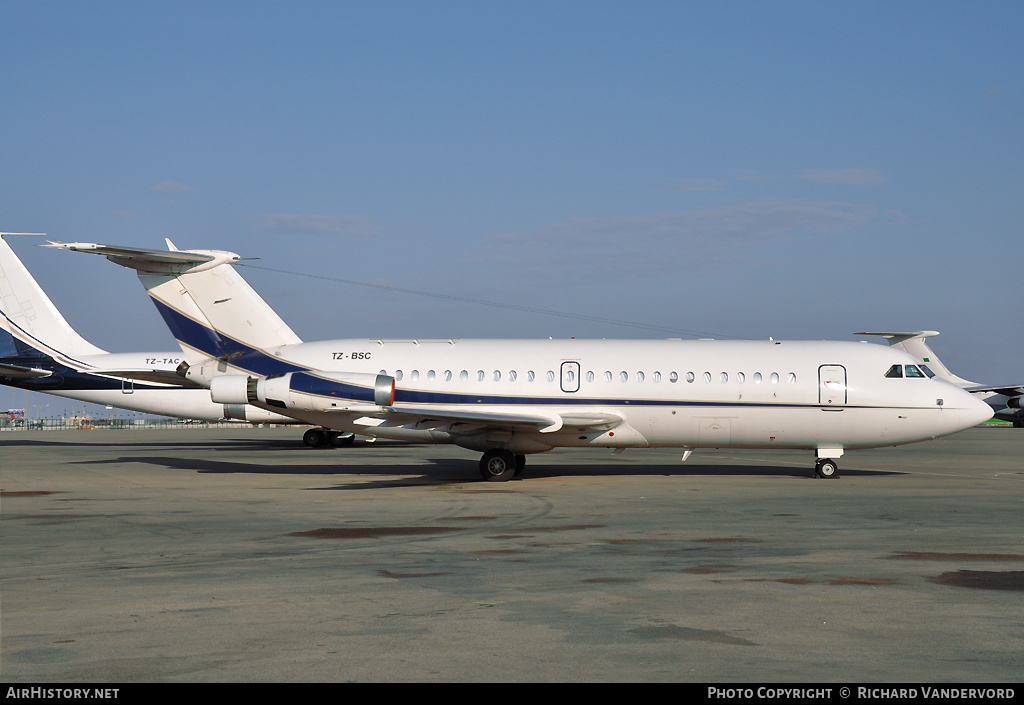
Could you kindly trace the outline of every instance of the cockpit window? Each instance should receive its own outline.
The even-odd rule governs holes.
[[[926,374],[928,378],[933,378],[936,374],[930,370],[926,365],[922,364],[918,367]]]
[[[905,372],[907,378],[923,378],[926,376],[914,365],[907,365]]]
[[[897,364],[891,366],[885,374],[885,378],[903,378],[902,365]]]

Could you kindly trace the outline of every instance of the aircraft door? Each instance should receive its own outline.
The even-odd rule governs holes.
[[[579,391],[580,387],[580,363],[576,361],[566,361],[561,363],[560,382],[562,391],[568,393],[575,393]]]
[[[820,365],[819,370],[819,404],[836,406],[848,404],[847,376],[845,367],[841,365]]]
[[[123,394],[134,394],[134,380],[127,378],[122,378],[121,385],[121,390]]]

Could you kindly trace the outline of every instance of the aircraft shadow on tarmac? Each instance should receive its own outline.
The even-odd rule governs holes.
[[[779,465],[702,464],[644,464],[640,462],[621,463],[605,458],[596,458],[594,463],[547,464],[540,462],[529,465],[522,477],[507,483],[486,483],[480,479],[477,460],[461,458],[439,458],[425,459],[429,465],[425,468],[423,459],[392,457],[383,462],[377,456],[372,463],[362,463],[362,458],[345,450],[336,453],[336,463],[303,463],[301,456],[292,455],[282,464],[267,463],[265,455],[257,462],[157,455],[121,456],[115,458],[80,460],[75,464],[118,464],[135,463],[204,474],[215,474],[357,476],[359,481],[341,484],[330,489],[369,489],[407,485],[446,485],[471,483],[480,487],[496,490],[515,487],[532,480],[613,477],[705,477],[773,477],[803,479],[813,479],[810,468]],[[843,470],[843,476],[850,477],[906,474],[887,470]],[[321,460],[330,458],[313,450],[304,449],[296,452],[313,453]]]
[[[62,439],[56,442],[48,439],[30,438],[31,439],[18,438],[14,439],[0,438],[0,447],[52,447],[56,446],[72,448],[134,448],[180,447],[218,449],[237,451],[252,450],[258,451],[277,450],[288,451],[305,450],[301,440],[292,442],[273,439],[220,439],[185,442],[177,438],[162,442],[145,441],[133,442],[116,441],[106,442],[97,442],[88,440],[76,441],[69,441]],[[325,446],[323,450],[337,450]],[[391,445],[402,445],[400,442]]]
[[[510,486],[506,483],[485,483],[480,479],[477,460],[462,458],[429,458],[395,455],[416,446],[435,448],[440,456],[446,447],[393,441],[359,442],[348,448],[306,448],[300,439],[236,438],[200,440],[175,436],[161,442],[143,441],[138,442],[82,440],[4,439],[1,446],[56,446],[86,450],[115,449],[122,451],[136,450],[141,454],[77,460],[75,464],[107,464],[136,463],[203,474],[300,475],[358,476],[364,480],[343,484],[331,489],[368,489],[406,485],[445,485],[470,483],[495,490],[512,487],[529,480],[638,476],[695,477],[713,476],[732,477],[786,477],[798,479],[814,479],[810,464],[793,465],[741,464],[686,462],[664,463],[662,456],[653,464],[644,463],[640,451],[626,458],[611,457],[597,450],[591,461],[561,463],[544,462],[545,455],[530,456],[525,473]],[[218,460],[214,457],[187,457],[199,454],[221,451],[244,455],[252,454],[259,459],[252,462],[233,460]],[[843,468],[840,477],[899,475],[906,473],[888,470],[859,470]],[[179,455],[166,453],[173,448],[188,449]],[[165,451],[160,454],[141,455],[144,450]],[[389,476],[375,481],[374,476]],[[281,463],[272,462],[276,456]]]

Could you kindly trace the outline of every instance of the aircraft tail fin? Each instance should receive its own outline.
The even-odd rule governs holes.
[[[237,254],[216,250],[179,250],[167,239],[168,251],[83,243],[51,243],[46,246],[103,255],[111,261],[137,271],[139,278],[190,361],[211,358],[236,364],[245,358],[256,360],[264,356],[264,351],[302,341],[231,265],[242,259]]]
[[[0,233],[0,336],[4,339],[0,346],[0,357],[14,357],[30,348],[37,354],[42,353],[57,357],[63,356],[74,357],[106,353],[105,351],[90,343],[70,326],[6,241],[6,237],[17,233]]]
[[[940,360],[926,342],[927,338],[939,335],[939,331],[915,331],[913,332],[860,332],[855,335],[876,335],[886,338],[890,346],[898,348],[923,361],[937,376],[961,387],[977,386],[972,382],[968,381],[952,373]]]

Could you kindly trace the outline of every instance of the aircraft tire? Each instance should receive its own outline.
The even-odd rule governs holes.
[[[514,477],[517,477],[521,475],[525,469],[526,465],[526,456],[521,454],[514,456],[516,468],[514,472]]]
[[[815,469],[816,476],[825,479],[832,479],[838,477],[838,467],[834,460],[828,459],[822,459],[817,461]]]
[[[505,449],[492,449],[484,453],[480,461],[480,472],[483,480],[494,482],[502,482],[511,480],[516,471],[517,465],[514,455]]]
[[[306,446],[314,448],[322,446],[324,444],[325,440],[323,432],[319,429],[308,429],[303,435],[303,441]]]

